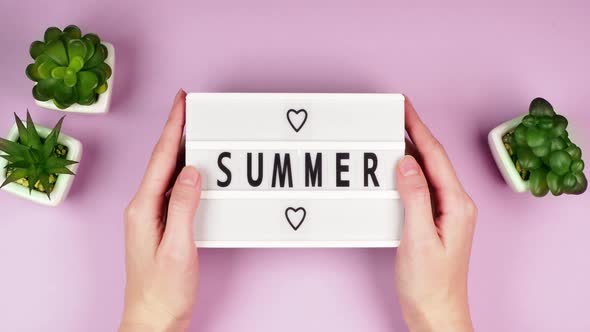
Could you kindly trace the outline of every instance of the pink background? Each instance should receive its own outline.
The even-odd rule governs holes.
[[[58,209],[42,207],[0,192],[0,331],[114,331],[122,310],[124,272],[122,211],[138,185],[153,144],[161,129],[176,90],[181,87],[189,91],[270,92],[402,92],[410,95],[419,111],[446,147],[464,184],[481,209],[473,252],[469,283],[474,324],[478,331],[590,331],[588,304],[590,297],[589,196],[535,199],[525,194],[515,194],[504,184],[491,159],[485,137],[490,128],[527,110],[528,102],[538,94],[547,98],[579,128],[589,129],[590,62],[590,8],[582,1],[535,1],[475,6],[472,1],[421,1],[296,1],[281,4],[277,1],[165,1],[77,0],[30,1],[0,0],[0,131],[5,134],[13,122],[12,111],[23,115],[28,107],[38,122],[51,126],[61,114],[36,108],[30,93],[31,83],[24,76],[29,42],[41,38],[46,26],[76,23],[86,31],[96,32],[116,46],[117,77],[111,113],[105,116],[68,115],[63,131],[82,140],[87,150],[69,199]],[[201,250],[202,282],[191,331],[405,331],[393,285],[394,249],[308,250]],[[588,135],[579,137],[590,161]]]

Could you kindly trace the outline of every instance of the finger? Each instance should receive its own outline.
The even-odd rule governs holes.
[[[412,156],[405,156],[399,162],[396,173],[398,190],[404,205],[405,221],[402,239],[412,244],[427,243],[439,243],[439,240],[431,209],[431,205],[430,194],[427,181],[417,161]]]
[[[419,156],[418,150],[417,149],[413,142],[410,139],[406,138],[405,141],[405,154],[407,155],[411,155],[418,160]]]
[[[441,207],[443,210],[449,206],[446,204],[449,200],[464,194],[464,190],[446,153],[442,146],[419,117],[408,98],[406,98],[405,107],[406,130],[414,143],[424,164],[425,170],[431,185],[436,192],[437,196],[441,201]]]
[[[194,248],[193,231],[193,221],[199,204],[201,193],[201,178],[197,170],[191,166],[187,166],[181,172],[172,190],[168,207],[168,214],[164,233],[161,244],[162,250],[176,252],[178,248]]]
[[[186,92],[180,90],[176,95],[173,106],[160,138],[154,149],[141,185],[138,194],[143,199],[156,205],[160,203],[168,188],[173,176],[182,139],[185,119],[185,102]]]

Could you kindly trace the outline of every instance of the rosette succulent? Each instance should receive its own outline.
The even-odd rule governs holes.
[[[528,180],[530,190],[532,194],[539,197],[544,196],[550,191],[553,195],[570,194],[582,194],[587,189],[588,183],[583,171],[584,167],[581,149],[570,140],[567,129],[568,121],[564,116],[556,114],[551,104],[543,98],[536,98],[530,103],[529,112],[518,126],[503,137],[503,142],[523,180]]]
[[[19,117],[15,114],[15,118],[18,130],[18,140],[12,141],[0,138],[0,151],[5,153],[0,158],[6,159],[8,162],[4,171],[6,172],[6,180],[0,186],[1,187],[14,182],[29,188],[29,192],[37,190],[46,194],[49,198],[57,179],[60,174],[75,174],[67,167],[78,162],[66,159],[68,148],[63,145],[58,143],[61,127],[64,117],[61,118],[47,137],[40,137],[31,118],[27,111],[26,127]]]
[[[32,92],[35,99],[42,101],[53,100],[54,104],[62,110],[76,103],[83,105],[90,105],[96,102],[100,94],[106,91],[108,87],[107,82],[112,73],[112,68],[104,62],[108,55],[108,50],[97,35],[92,33],[82,35],[81,31],[75,24],[66,27],[63,31],[56,27],[50,27],[45,32],[43,41],[35,41],[31,44],[29,52],[34,61],[26,67],[26,76],[36,82]]]

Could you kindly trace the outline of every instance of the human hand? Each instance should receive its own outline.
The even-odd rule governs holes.
[[[176,96],[171,112],[160,139],[155,147],[139,190],[129,205],[125,213],[125,229],[127,282],[125,294],[125,305],[120,332],[143,331],[141,332],[183,331],[188,327],[198,284],[198,264],[197,253],[193,238],[192,225],[201,194],[201,177],[194,167],[184,167],[176,179],[167,203],[167,193],[175,178],[177,161],[182,138],[185,119],[185,92],[180,90]]]
[[[424,167],[424,172],[414,157],[406,155],[400,162],[397,169],[397,184],[405,209],[405,223],[400,245],[397,251],[395,274],[397,289],[403,314],[410,331],[415,332],[451,331],[456,332],[473,331],[468,304],[467,287],[467,273],[477,213],[477,208],[462,186],[445,151],[418,116],[410,102],[406,99],[406,129],[415,146],[418,158]]]

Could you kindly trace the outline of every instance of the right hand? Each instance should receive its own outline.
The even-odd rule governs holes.
[[[440,331],[469,332],[473,331],[468,302],[467,289],[468,266],[477,213],[477,208],[462,186],[445,151],[418,116],[410,102],[406,99],[406,129],[415,146],[417,157],[422,163],[423,169],[413,156],[405,156],[399,163],[396,174],[398,187],[405,209],[405,223],[400,245],[397,251],[395,274],[397,289],[403,314],[409,329],[413,332]]]

